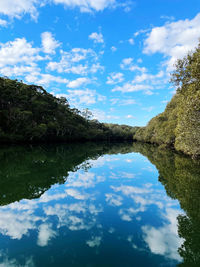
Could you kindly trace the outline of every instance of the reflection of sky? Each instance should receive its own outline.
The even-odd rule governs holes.
[[[75,173],[71,172],[65,185],[54,185],[38,199],[16,202],[0,208],[0,232],[6,242],[19,242],[22,247],[24,246],[41,248],[45,247],[56,246],[56,240],[65,239],[73,239],[77,231],[84,234],[79,235],[79,240],[83,250],[100,248],[106,246],[107,234],[111,239],[111,245],[115,238],[121,242],[120,245],[129,244],[130,248],[139,253],[144,253],[144,258],[150,251],[155,258],[158,255],[163,256],[163,262],[170,260],[180,261],[180,257],[177,251],[183,241],[179,239],[177,232],[177,223],[176,218],[178,214],[182,213],[176,200],[172,200],[167,196],[163,187],[158,181],[158,174],[155,168],[140,155],[132,153],[133,154],[117,155],[100,157],[98,160],[88,160],[93,167],[87,172],[80,170]],[[0,266],[17,266],[17,259],[13,258],[9,258],[9,251],[4,245],[3,240],[0,243],[0,256],[5,265]],[[29,255],[21,266],[34,266],[34,258],[37,255]],[[73,243],[69,246],[73,249]],[[78,247],[74,245],[74,251]]]

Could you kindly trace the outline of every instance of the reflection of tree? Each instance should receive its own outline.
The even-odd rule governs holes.
[[[38,198],[55,183],[63,183],[66,181],[69,171],[75,171],[80,168],[86,171],[92,166],[88,162],[89,159],[95,159],[106,153],[121,153],[131,152],[133,149],[131,145],[127,143],[119,144],[108,144],[102,143],[98,144],[94,143],[88,143],[82,144],[44,146],[26,147],[6,147],[0,149],[0,205],[5,205],[15,201],[18,201],[25,198],[27,199]]]
[[[178,218],[178,223],[179,231],[178,229],[179,236],[185,239],[184,243],[183,244],[179,249],[178,251],[180,255],[184,260],[185,261],[178,266],[182,266],[186,267],[191,266],[200,266],[200,235],[199,224],[199,220],[194,220],[187,216],[179,215]]]
[[[159,172],[159,180],[165,187],[167,194],[171,197],[179,200],[181,208],[185,211],[186,215],[178,215],[178,232],[180,237],[184,239],[184,242],[178,251],[183,260],[180,266],[200,266],[200,196],[200,162],[196,161],[184,156],[165,149],[146,144],[134,143],[133,147],[135,152],[139,152],[146,156],[156,167]]]

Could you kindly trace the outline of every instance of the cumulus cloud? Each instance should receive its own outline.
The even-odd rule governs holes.
[[[137,65],[133,63],[133,58],[124,58],[122,61],[121,65],[120,63],[120,68],[124,70],[134,71],[132,72],[137,71],[142,72],[142,73],[147,71],[148,70],[144,67],[140,67]]]
[[[42,42],[43,51],[48,54],[55,54],[55,49],[60,46],[60,43],[54,39],[54,38],[51,32],[44,32],[41,34]]]
[[[67,194],[68,195],[74,198],[75,199],[80,200],[84,200],[88,198],[89,197],[85,194],[81,194],[78,190],[71,188],[67,189],[65,191]]]
[[[120,91],[124,93],[133,92],[142,91],[146,91],[154,89],[152,88],[154,87],[150,85],[140,84],[135,84],[137,85],[127,82],[129,83],[126,83],[122,86],[117,86],[113,89],[111,90],[114,92],[116,91]]]
[[[32,43],[28,42],[25,38],[17,38],[13,41],[9,41],[5,43],[0,43],[0,73],[1,75],[18,77],[21,76],[29,74],[36,76],[41,72],[40,69],[37,64],[39,61],[44,60],[47,58],[45,57],[40,55],[40,48],[37,48],[33,47]]]
[[[2,19],[0,19],[0,26],[4,27],[7,26],[7,21]]]
[[[103,11],[106,8],[110,7],[114,7],[116,2],[115,0],[78,0],[54,0],[52,1],[56,4],[64,4],[66,7],[73,8],[77,7],[81,9],[79,10],[82,12]]]
[[[90,247],[99,247],[101,243],[102,239],[102,237],[100,236],[92,236],[92,238],[91,239],[86,241],[86,244]]]
[[[93,40],[95,44],[96,43],[104,43],[104,41],[102,33],[93,32],[93,34],[92,32],[89,36],[89,39]]]
[[[66,96],[71,104],[78,106],[82,104],[87,105],[95,104],[97,102],[101,101],[105,101],[106,97],[97,93],[96,90],[92,90],[88,89],[84,90],[80,90],[76,89],[77,90],[68,90],[68,94]]]
[[[92,110],[93,116],[93,118],[99,120],[99,121],[114,120],[118,120],[120,117],[119,116],[108,113],[107,113],[103,110],[98,109],[94,109]]]
[[[200,27],[200,12],[192,19],[180,20],[175,22],[167,23],[163,26],[159,27],[154,27],[148,35],[148,36],[144,42],[144,48],[143,52],[147,54],[161,53],[168,58],[166,62],[167,67],[168,71],[173,70],[174,64],[178,58],[183,58],[187,53],[189,51],[193,50],[197,46],[199,37]]]
[[[164,216],[166,220],[167,218],[168,223],[161,227],[157,228],[150,226],[147,225],[142,227],[145,242],[147,243],[152,253],[162,255],[167,257],[168,258],[176,260],[181,261],[181,257],[178,253],[178,249],[181,245],[183,241],[178,235],[177,226],[177,221],[176,217],[178,216],[179,212],[178,210],[174,210],[169,208]]]
[[[59,77],[60,76],[56,76],[49,74],[44,74],[36,73],[35,75],[31,73],[28,73],[25,78],[27,82],[31,83],[35,83],[35,84],[43,86],[47,86],[48,87],[50,83],[57,83],[62,84],[60,83],[67,84],[68,84],[69,81],[65,78]]]
[[[160,72],[154,75],[147,73],[142,73],[141,75],[137,75],[132,82],[135,83],[140,83],[146,81],[151,81],[149,82],[156,84],[154,83],[158,83],[159,79],[163,78],[164,77],[164,73],[165,72],[161,71]]]
[[[46,224],[41,224],[39,227],[38,239],[37,243],[38,245],[43,247],[48,245],[49,241],[54,237],[56,236],[56,232],[51,229],[52,225],[50,224],[44,223]]]
[[[0,42],[0,67],[3,67],[7,65],[15,65],[18,63],[23,63],[30,64],[31,62],[38,61],[43,59],[44,58],[39,55],[39,48],[34,48],[31,43],[27,42],[28,41],[24,38],[17,38],[13,41],[10,41],[4,44]]]
[[[6,15],[10,17],[21,18],[22,15],[28,13],[33,19],[37,19],[38,14],[37,9],[37,4],[39,4],[39,1],[37,0],[13,0],[1,0],[0,3],[0,14]]]
[[[129,44],[134,45],[134,40],[135,39],[131,38],[128,40]]]
[[[72,81],[70,81],[67,85],[67,87],[72,88],[77,88],[84,85],[91,83],[91,80],[89,78],[85,77],[81,77],[76,79]]]
[[[101,65],[97,62],[98,58],[97,54],[91,49],[78,48],[74,48],[69,51],[70,52],[61,51],[61,60],[57,62],[53,62],[53,61],[49,62],[47,66],[47,69],[52,71],[56,71],[59,73],[70,73],[82,75],[85,75],[90,72],[94,73],[100,69],[101,69]]]
[[[6,235],[13,239],[17,239],[19,240],[21,239],[23,235],[27,235],[29,230],[37,228],[36,227],[36,223],[40,218],[24,211],[23,211],[16,213],[11,210],[6,211],[2,210],[0,212],[0,233],[4,235]]]
[[[111,85],[119,83],[123,81],[124,79],[124,74],[119,72],[117,73],[110,73],[110,76],[107,77],[107,82],[105,83],[110,84],[111,84]]]
[[[163,89],[166,83],[167,84],[168,83],[168,79],[169,79],[168,75],[162,70],[155,74],[149,74],[145,68],[138,68],[130,63],[132,62],[132,58],[128,58],[126,64],[126,60],[123,67],[124,68],[126,68],[126,65],[129,69],[134,68],[139,70],[139,74],[136,75],[132,81],[129,81],[120,86],[115,86],[112,90],[113,92],[118,91],[120,91],[124,93],[141,91],[145,91],[143,92],[148,95],[152,95],[153,94],[152,90]]]
[[[108,205],[113,206],[121,206],[123,201],[122,202],[123,198],[120,196],[115,194],[109,193],[107,193],[106,195],[105,193],[106,201],[108,204]]]

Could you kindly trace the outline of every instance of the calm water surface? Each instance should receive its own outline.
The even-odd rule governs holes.
[[[136,144],[87,144],[34,147],[1,147],[0,153],[0,266],[94,266],[200,266],[200,163],[167,150],[162,150],[149,145]]]

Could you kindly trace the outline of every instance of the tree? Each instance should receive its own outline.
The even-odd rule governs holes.
[[[87,108],[85,109],[81,112],[82,117],[84,117],[88,122],[93,116],[93,115],[91,111]]]
[[[189,88],[187,87],[192,85],[194,86],[196,90],[200,90],[200,40],[199,43],[197,47],[194,51],[195,52],[189,52],[187,56],[186,56],[182,59],[177,60],[176,64],[175,65],[175,69],[171,76],[171,82],[178,86],[178,91],[183,92]]]

